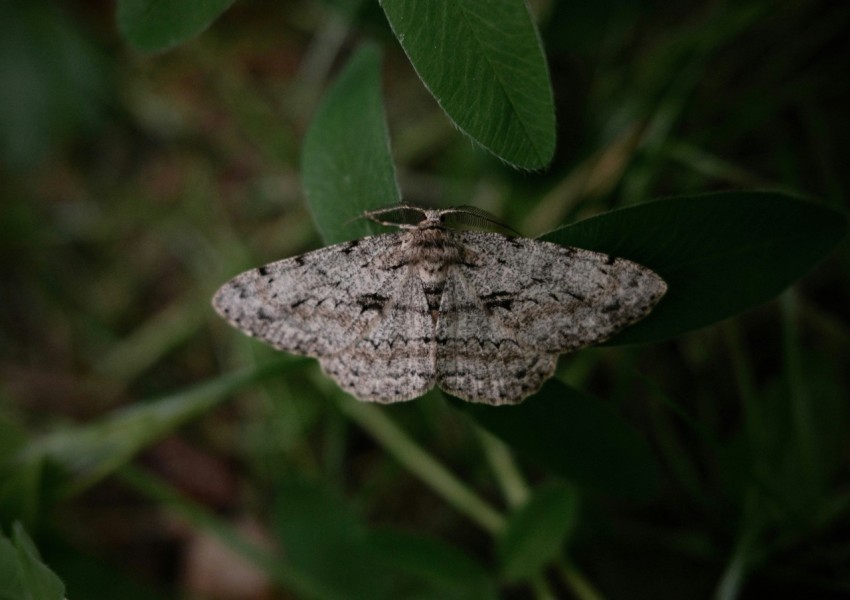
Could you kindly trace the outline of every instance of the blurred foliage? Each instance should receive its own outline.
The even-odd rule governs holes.
[[[234,2],[234,0],[186,0],[182,2],[155,0],[118,0],[116,20],[122,34],[130,44],[141,50],[165,50],[183,42],[204,30]]]
[[[9,0],[0,5],[0,448],[0,530],[0,572],[23,574],[0,578],[0,597],[43,588],[73,598],[507,597],[656,598],[830,598],[850,595],[848,376],[850,372],[850,253],[845,242],[827,254],[844,232],[849,175],[840,158],[849,138],[850,5],[821,0],[689,2],[540,0],[529,3],[548,63],[557,124],[555,156],[548,168],[529,174],[505,163],[539,167],[510,154],[517,119],[538,118],[526,131],[543,148],[552,124],[544,107],[525,115],[514,94],[536,90],[528,106],[546,106],[547,88],[533,67],[510,76],[501,96],[487,86],[520,50],[534,63],[533,30],[484,11],[477,0],[456,3],[478,16],[466,25],[484,36],[475,43],[456,20],[432,54],[422,13],[442,3],[406,2],[412,18],[370,0],[223,1],[94,3]],[[347,218],[394,195],[396,177],[404,199],[432,204],[472,204],[498,214],[519,231],[641,258],[671,282],[670,304],[619,341],[668,341],[588,350],[562,360],[557,379],[523,406],[498,411],[446,401],[436,392],[404,406],[376,407],[353,402],[323,377],[313,361],[281,356],[231,331],[208,307],[212,291],[238,271],[316,247],[321,239],[344,239]],[[478,79],[439,66],[441,57],[497,60]],[[369,123],[349,146],[342,136],[366,118]],[[509,38],[501,48],[485,42],[494,29]],[[487,127],[497,115],[505,121],[491,142]],[[339,188],[338,173],[361,179]]]
[[[0,6],[0,126],[0,158],[8,169],[27,169],[39,163],[63,144],[78,136],[94,135],[105,117],[106,106],[113,91],[113,77],[109,62],[101,51],[89,40],[83,27],[52,3],[44,1],[9,0]]]
[[[64,596],[64,586],[58,577],[41,561],[38,551],[20,523],[15,523],[13,529],[13,540],[8,540],[0,530],[0,580],[3,586],[0,595],[4,600],[27,600],[37,598],[41,600],[61,600]]]

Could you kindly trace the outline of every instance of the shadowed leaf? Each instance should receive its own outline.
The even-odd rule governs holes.
[[[656,271],[668,284],[668,293],[647,318],[628,328],[611,340],[609,344],[647,342],[670,338],[738,314],[773,298],[829,254],[846,232],[847,220],[837,211],[777,193],[761,192],[734,192],[665,199],[602,214],[556,230],[540,238],[557,243],[605,252],[635,261]]]
[[[303,185],[315,222],[324,241],[329,244],[356,238],[375,232],[374,225],[363,219],[353,219],[367,210],[399,203],[399,193],[391,158],[387,130],[380,93],[380,56],[376,47],[367,45],[353,56],[319,106],[304,142],[301,168]]]

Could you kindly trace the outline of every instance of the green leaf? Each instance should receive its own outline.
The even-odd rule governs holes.
[[[65,591],[64,583],[42,561],[34,544],[19,523],[13,525],[13,541],[9,541],[0,531],[0,600],[63,600]]]
[[[33,460],[22,465],[14,459],[26,445],[29,436],[22,426],[0,409],[0,524],[18,520],[29,526],[36,521],[39,511],[43,461]]]
[[[22,169],[35,167],[53,153],[60,152],[74,135],[91,132],[107,119],[114,83],[110,77],[108,62],[99,53],[97,43],[71,19],[65,5],[47,0],[0,1],[0,161],[7,172],[13,173]],[[27,230],[17,230],[7,219],[15,213],[25,216],[7,199],[0,228],[5,241],[24,234]]]
[[[0,581],[4,582],[0,589],[0,600],[17,600],[22,597],[23,592],[18,567],[18,558],[16,549],[10,541],[0,531]]]
[[[482,600],[498,597],[491,578],[483,567],[474,559],[456,547],[439,540],[412,533],[384,529],[369,533],[367,541],[369,547],[382,562],[396,568],[410,576],[411,586],[415,586],[417,599],[451,600],[455,599]],[[406,597],[413,597],[412,593]]]
[[[504,441],[519,453],[555,473],[575,482],[610,494],[642,500],[651,498],[658,489],[658,474],[654,458],[645,441],[617,413],[601,402],[554,379],[548,381],[532,399],[517,405],[495,407],[452,399],[453,405],[468,413],[481,425]]]
[[[177,45],[202,32],[221,14],[232,4],[235,0],[119,0],[117,8],[117,18],[119,29],[128,42],[138,49],[144,51],[162,51]]]
[[[559,554],[576,522],[578,503],[577,494],[571,487],[559,482],[552,482],[537,489],[525,505],[512,514],[501,537],[499,549],[505,578],[509,581],[516,581],[534,576]]]
[[[323,484],[297,477],[286,477],[278,488],[275,511],[275,526],[287,558],[303,577],[314,583],[313,587],[322,598],[337,599],[389,599],[399,598],[476,600],[497,597],[485,569],[463,552],[445,543],[411,534],[388,530],[370,531],[362,518],[354,512],[346,501]]]
[[[519,168],[534,169],[544,167],[551,161],[555,146],[555,122],[553,96],[546,63],[539,36],[524,0],[381,0],[381,4],[395,34],[419,76],[445,112],[459,128],[501,159]]]
[[[543,236],[548,241],[604,252],[633,260],[655,270],[668,284],[668,293],[649,316],[612,339],[609,344],[645,342],[667,339],[735,315],[771,299],[827,256],[846,233],[848,220],[837,211],[777,193],[763,192],[735,192],[666,199],[617,210],[581,221]]]
[[[370,554],[365,548],[366,526],[342,499],[319,483],[293,477],[283,481],[278,489],[275,510],[275,526],[286,555],[294,567],[317,584],[324,598],[338,598],[363,599],[385,597],[388,579],[379,575]]]
[[[18,555],[18,562],[21,579],[25,593],[24,598],[35,600],[62,600],[65,590],[62,581],[42,562],[37,549],[32,541],[18,522],[13,525],[13,537]]]
[[[44,461],[39,459],[29,460],[22,463],[13,459],[9,459],[0,464],[0,523],[10,518],[18,519],[29,525],[37,521],[41,504],[42,481],[44,474]]]
[[[44,461],[60,468],[59,494],[75,494],[90,486],[128,462],[137,453],[190,420],[206,412],[228,397],[236,390],[266,375],[281,371],[281,365],[290,361],[273,361],[260,368],[255,368],[236,373],[161,399],[135,405],[117,410],[100,421],[80,427],[59,431],[35,441],[23,449],[13,462],[20,469],[28,469],[30,464]]]
[[[365,45],[349,62],[323,100],[306,135],[303,149],[301,171],[306,195],[319,232],[326,243],[336,243],[375,232],[374,225],[363,219],[351,220],[367,210],[397,204],[400,196],[390,153],[388,133],[380,93],[380,53],[374,45]]]

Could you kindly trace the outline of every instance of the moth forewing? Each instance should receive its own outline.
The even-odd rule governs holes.
[[[214,296],[214,308],[235,327],[282,350],[317,358],[327,374],[344,389],[363,400],[387,403],[412,399],[436,386],[465,400],[496,405],[514,404],[534,393],[552,375],[559,354],[603,341],[648,314],[666,292],[666,283],[653,271],[630,261],[595,252],[491,232],[453,230],[445,227],[445,216],[466,215],[483,222],[497,223],[494,217],[468,207],[434,210],[405,205],[368,212],[364,216],[384,225],[397,226],[401,231],[345,242],[247,271],[224,285]],[[412,212],[422,217],[415,225],[397,221]]]

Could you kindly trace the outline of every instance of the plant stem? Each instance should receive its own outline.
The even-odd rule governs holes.
[[[518,467],[508,446],[503,442],[482,428],[476,426],[475,431],[479,438],[485,454],[509,506],[514,507],[520,506],[528,499],[529,489]]]
[[[408,434],[400,428],[377,407],[361,402],[341,393],[335,393],[339,408],[349,417],[366,430],[388,451],[401,463],[436,493],[482,528],[492,534],[497,534],[504,526],[504,517],[437,461],[426,451],[412,440]]]
[[[558,572],[575,596],[580,600],[603,600],[603,596],[582,574],[568,559],[562,559],[556,564]]]

